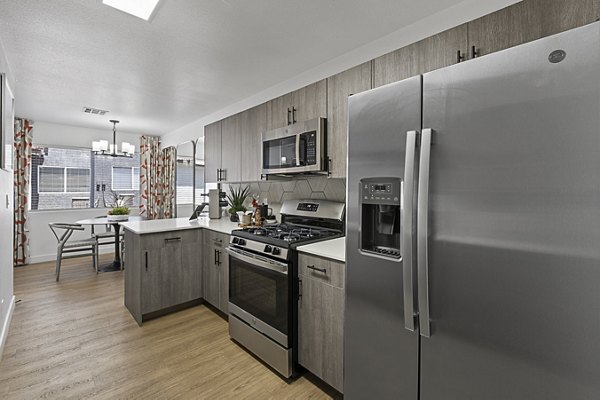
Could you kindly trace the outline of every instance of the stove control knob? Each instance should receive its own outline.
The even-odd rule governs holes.
[[[239,244],[240,240],[239,238],[235,237],[232,239],[232,243],[235,244]]]
[[[238,242],[238,244],[242,246],[246,245],[246,240],[240,238]]]
[[[272,247],[273,246],[267,245],[266,245],[264,249],[264,252],[269,253],[273,250]]]
[[[280,253],[280,249],[276,247],[275,246],[272,250],[272,254],[275,255],[279,255]]]

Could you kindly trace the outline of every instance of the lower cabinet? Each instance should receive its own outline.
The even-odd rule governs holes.
[[[229,285],[229,259],[225,249],[229,242],[229,235],[207,230],[205,230],[204,234],[203,285],[204,300],[226,314],[228,313]]]
[[[192,229],[139,235],[127,230],[125,232],[125,248],[126,256],[125,279],[125,304],[140,326],[150,314],[168,310],[173,307],[190,305],[202,298],[202,270],[200,261],[202,257],[202,247],[198,244],[202,242],[202,229]]]
[[[345,300],[344,290],[345,276],[345,263],[329,260],[323,258],[300,254],[299,259],[298,271],[300,288],[300,296],[298,304],[298,363],[307,369],[337,390],[343,393],[343,328]]]

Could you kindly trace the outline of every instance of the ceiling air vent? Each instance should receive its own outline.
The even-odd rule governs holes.
[[[96,115],[104,115],[110,111],[104,110],[102,110],[90,107],[83,107],[83,112]]]

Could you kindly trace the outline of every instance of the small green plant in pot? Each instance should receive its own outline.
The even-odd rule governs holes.
[[[107,219],[110,221],[124,221],[128,220],[130,212],[130,208],[128,206],[131,204],[132,200],[131,198],[127,198],[121,195],[117,195],[115,192],[111,191],[111,195],[113,199],[113,206],[107,213]]]
[[[244,204],[249,194],[250,188],[247,186],[243,188],[240,186],[236,188],[230,185],[229,190],[229,194],[227,194],[227,199],[230,207],[228,211],[230,215],[230,220],[233,222],[238,222],[239,218],[236,212],[246,212],[247,209]]]

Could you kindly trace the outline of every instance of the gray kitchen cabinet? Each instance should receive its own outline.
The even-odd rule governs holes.
[[[266,129],[266,120],[267,116],[266,111],[266,104],[262,104],[245,111],[240,114],[241,143],[241,181],[246,182],[257,181],[261,180],[262,163],[261,156],[262,134]]]
[[[298,363],[307,369],[337,390],[343,392],[343,322],[345,303],[344,285],[345,281],[345,264],[340,262],[304,254],[300,254],[298,275],[300,284],[300,298],[298,302]]]
[[[457,63],[459,54],[466,59],[468,44],[467,24],[463,24],[392,52],[384,55],[373,60],[373,87],[377,87]]]
[[[241,116],[239,113],[226,118],[221,121],[221,158],[222,180],[228,182],[237,182],[241,181],[241,175],[242,165],[241,161],[242,153],[242,139]]]
[[[222,144],[221,137],[221,121],[218,121],[204,127],[204,156],[205,166],[204,171],[206,183],[214,183],[218,182],[218,174],[221,167],[221,148]]]
[[[328,155],[331,160],[331,176],[335,178],[344,178],[346,174],[347,142],[347,123],[348,115],[347,110],[348,96],[367,90],[371,88],[371,63],[367,62],[351,69],[327,78],[327,149]]]
[[[322,80],[306,86],[291,93],[292,97],[292,123],[309,120],[320,117],[325,117],[327,113],[327,80]]]
[[[267,110],[267,130],[279,128],[298,122],[326,116],[327,108],[327,103],[326,99],[327,93],[327,80],[321,80],[300,89],[274,99],[266,103]]]
[[[198,303],[202,296],[202,269],[200,261],[202,257],[202,230],[197,229],[137,235],[126,229],[125,234],[125,244],[127,264],[125,271],[125,304],[140,326],[145,319]]]
[[[228,313],[229,288],[229,267],[228,256],[225,250],[229,242],[229,235],[224,234],[208,230],[206,230],[204,237],[203,289],[204,295],[204,300],[226,314]]]
[[[523,1],[477,19],[468,23],[469,46],[477,51],[478,56],[485,55],[577,27],[596,21],[600,18],[600,0],[523,0]],[[474,57],[471,49],[470,58]]]
[[[276,129],[290,124],[292,116],[292,93],[287,94],[273,99],[266,103],[267,123],[266,129],[269,130]]]

